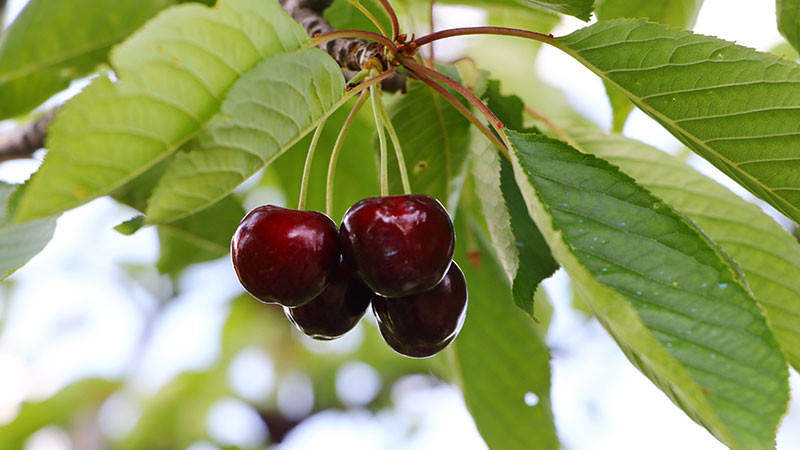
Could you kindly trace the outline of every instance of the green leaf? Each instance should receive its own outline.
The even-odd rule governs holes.
[[[611,130],[615,132],[622,132],[622,131],[627,120],[634,107],[633,103],[623,94],[618,91],[607,83],[604,83],[607,95],[608,96],[612,111],[612,126]]]
[[[776,5],[777,18],[778,28],[781,33],[794,48],[796,50],[800,50],[800,0],[777,0]]]
[[[345,0],[333,1],[333,4],[324,11],[324,16],[330,23],[333,28],[339,30],[365,30],[379,33],[381,31],[371,22],[372,21],[356,8]],[[391,32],[391,23],[387,13],[378,0],[358,0],[361,4],[374,15],[383,26],[387,32]]]
[[[82,2],[79,7],[73,2],[58,0],[30,0],[13,23],[0,35],[0,105],[0,120],[28,112],[55,93],[67,87],[71,80],[89,74],[98,64],[106,61],[108,52],[113,45],[121,41],[159,11],[175,2],[171,0],[93,0]]]
[[[147,214],[149,222],[158,223],[172,221],[206,208],[232,192],[240,184],[281,155],[346,102],[344,80],[340,68],[328,54],[317,48],[269,57],[241,79],[229,93],[222,105],[222,111],[209,122],[200,134],[197,146],[193,151],[178,154],[157,187],[148,204]]]
[[[468,165],[470,135],[470,122],[437,93],[424,84],[415,80],[409,80],[407,93],[388,106],[388,111],[401,143],[413,192],[426,194],[441,200],[450,212],[455,210]],[[399,173],[395,171],[395,176],[390,177],[390,190],[395,193],[402,192]],[[450,66],[438,67],[449,76],[458,77],[454,69]],[[390,169],[395,170],[396,161],[390,144]]]
[[[47,146],[50,150],[40,170],[33,177],[20,205],[19,221],[49,216],[74,207],[111,192],[131,180],[174,152],[180,145],[197,134],[209,119],[218,112],[227,92],[241,76],[267,57],[296,49],[308,39],[303,29],[287,15],[275,0],[222,0],[213,8],[192,4],[179,5],[163,12],[111,52],[110,60],[119,81],[113,82],[106,76],[99,77],[62,109],[49,129]]]
[[[465,401],[478,429],[490,449],[560,449],[551,410],[549,352],[536,328],[541,327],[512,305],[504,273],[487,244],[478,239],[478,249],[483,255],[477,267],[470,263],[462,238],[456,255],[468,281],[469,297],[468,313],[463,329],[453,345],[453,366],[462,389]],[[459,220],[459,237],[470,233],[481,233],[477,227],[468,228],[464,220]]]
[[[765,310],[767,322],[795,368],[800,369],[800,244],[778,224],[754,205],[745,201],[710,179],[698,173],[682,161],[645,144],[616,135],[607,136],[592,132],[584,132],[574,135],[583,150],[601,157],[618,166],[649,190],[695,222],[740,265],[757,300]]]
[[[158,229],[160,244],[160,256],[157,266],[159,272],[176,276],[189,265],[222,257],[229,253],[231,240],[236,228],[246,213],[239,200],[229,195],[221,201],[198,213],[174,222],[160,225]]]
[[[704,0],[599,0],[596,9],[596,14],[599,20],[607,20],[621,18],[646,18],[651,21],[679,28],[690,29],[694,27],[700,9]],[[633,108],[633,104],[621,93],[606,83],[606,89],[611,105],[613,114],[612,131],[621,132],[627,119]]]
[[[588,21],[594,8],[594,0],[516,0],[519,2],[542,10],[571,15],[585,21]]]
[[[512,144],[515,174],[531,214],[554,252],[599,320],[612,335],[631,361],[693,419],[731,448],[753,450],[774,448],[776,429],[788,402],[788,371],[785,360],[756,302],[730,261],[699,228],[604,160],[583,154],[560,142],[534,135],[507,132]]]
[[[146,219],[144,215],[139,214],[125,221],[114,227],[115,230],[124,235],[129,236],[134,234],[138,231],[145,226]]]
[[[24,449],[26,441],[35,432],[49,425],[70,426],[75,418],[81,416],[92,417],[97,414],[97,409],[104,400],[119,387],[119,383],[100,379],[87,379],[70,385],[43,401],[23,403],[22,407],[14,420],[0,427],[0,448],[7,449]]]
[[[557,40],[557,45],[621,91],[641,109],[660,123],[681,141],[739,183],[795,221],[800,223],[800,178],[795,175],[800,165],[795,149],[800,145],[800,96],[795,95],[800,78],[800,66],[770,54],[762,53],[721,40],[638,20],[616,20],[597,23]]]
[[[55,230],[56,218],[46,218],[22,224],[13,224],[11,218],[12,198],[20,187],[16,185],[8,184],[0,181],[0,280],[4,280],[41,251],[51,240]]]
[[[506,159],[502,159],[495,148],[487,139],[475,136],[472,148],[473,152],[472,173],[474,177],[476,193],[480,199],[492,242],[508,277],[512,282],[513,301],[527,313],[533,315],[534,311],[534,294],[540,282],[553,274],[558,267],[550,252],[546,242],[528,214],[524,200],[514,179],[512,166]],[[517,96],[501,96],[498,82],[491,80],[485,97],[487,104],[508,129],[522,129],[523,125],[522,121],[523,103]]]

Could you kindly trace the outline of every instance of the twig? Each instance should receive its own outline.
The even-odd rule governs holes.
[[[340,38],[322,43],[319,47],[329,53],[345,71],[345,76],[362,70],[369,59],[378,56],[386,69],[387,64],[385,56],[382,52],[383,44],[376,42],[368,42],[364,39],[350,38]],[[330,6],[333,0],[280,0],[282,7],[305,29],[309,36],[314,37],[336,31],[322,15],[325,9]],[[393,79],[385,81],[382,86],[383,90],[390,92],[405,91],[405,85],[406,75],[401,73],[395,73]]]
[[[57,109],[52,109],[34,121],[20,128],[11,131],[5,134],[0,135],[0,162],[14,159],[29,158],[37,150],[43,147],[45,141],[47,129],[53,119]]]

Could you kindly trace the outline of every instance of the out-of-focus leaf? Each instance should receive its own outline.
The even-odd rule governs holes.
[[[800,50],[800,0],[776,0],[776,7],[778,28],[783,35],[795,50]]]
[[[542,336],[531,318],[512,305],[507,278],[487,243],[482,238],[478,227],[468,227],[465,214],[459,213],[458,229],[460,238],[456,255],[467,280],[469,293],[468,311],[464,327],[453,345],[453,364],[467,405],[479,431],[490,448],[505,449],[560,449],[551,410],[549,353]],[[468,233],[474,233],[477,248],[468,250],[465,238]],[[482,255],[477,262],[467,254],[471,250],[478,250]]]
[[[96,414],[97,410],[105,399],[119,387],[120,383],[101,379],[87,379],[68,386],[45,400],[37,402],[27,402],[23,404],[16,417],[10,422],[0,427],[0,448],[7,449],[20,449],[25,448],[25,443],[28,437],[40,429],[50,425],[69,426],[73,419],[82,414]]]
[[[514,171],[530,212],[558,260],[563,265],[601,323],[610,332],[631,361],[691,417],[729,447],[743,450],[774,448],[777,427],[788,402],[788,373],[786,361],[758,306],[734,264],[699,228],[606,161],[581,153],[563,143],[535,135],[523,135],[507,131],[513,149]]]
[[[200,131],[214,114],[219,113],[222,102],[235,82],[264,60],[274,55],[294,51],[309,39],[304,30],[273,0],[220,0],[213,9],[197,4],[186,4],[169,8],[111,51],[110,61],[118,80],[114,81],[108,76],[100,76],[62,108],[49,128],[46,147],[50,150],[38,172],[32,178],[20,204],[17,219],[21,221],[50,216],[112,192],[166,158]]]
[[[0,120],[28,112],[52,95],[68,86],[71,80],[88,74],[100,63],[106,61],[110,48],[130,34],[160,10],[176,2],[172,0],[89,0],[78,3],[61,0],[30,0],[14,21],[0,36],[0,115]]]
[[[160,257],[157,263],[159,272],[176,276],[189,265],[222,257],[229,253],[230,243],[235,230],[245,214],[241,202],[231,195],[210,207],[195,214],[174,222],[160,225],[158,229],[160,244]]]
[[[14,224],[12,218],[12,197],[21,186],[4,183],[0,181],[0,280],[5,279],[36,255],[48,244],[54,233],[56,225],[56,218],[45,218],[21,224]]]
[[[798,64],[712,37],[698,35],[641,20],[620,19],[600,22],[558,39],[556,45],[610,83],[685,144],[743,186],[794,220],[800,223],[800,177],[796,176],[800,163],[796,150],[800,144],[800,96],[795,95],[800,78],[800,68]]]
[[[710,179],[698,173],[682,161],[647,145],[618,135],[607,136],[594,132],[580,132],[573,134],[584,150],[601,157],[618,166],[648,189],[695,222],[740,265],[757,300],[765,310],[768,324],[795,367],[800,369],[800,243],[756,206],[745,201]]]
[[[331,6],[325,10],[324,16],[331,24],[334,29],[341,30],[365,30],[375,32],[381,32],[371,21],[371,20],[346,0],[339,0],[333,2]],[[378,0],[359,0],[360,4],[372,13],[384,27],[387,32],[391,32],[391,23],[388,16]]]

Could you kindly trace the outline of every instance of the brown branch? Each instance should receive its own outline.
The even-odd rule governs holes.
[[[345,71],[345,75],[348,79],[363,68],[370,58],[378,57],[384,66],[384,69],[388,67],[382,44],[375,42],[368,42],[362,39],[348,38],[340,38],[323,43],[319,47],[329,53]],[[306,31],[311,37],[336,31],[323,16],[324,10],[332,4],[333,0],[279,0],[282,6]],[[393,78],[385,81],[382,85],[383,90],[388,92],[405,91],[406,83],[406,75],[402,73],[396,73]]]
[[[39,118],[23,127],[16,129],[4,134],[0,135],[0,162],[14,159],[29,158],[37,150],[43,147],[46,135],[47,128],[52,121],[58,108],[49,111]]]

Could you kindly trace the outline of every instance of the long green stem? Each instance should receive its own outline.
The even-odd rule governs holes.
[[[378,135],[380,148],[380,187],[382,196],[389,196],[388,181],[388,167],[387,144],[384,129],[384,124],[379,110],[378,103],[380,103],[379,94],[376,89],[371,88],[371,99],[374,118],[376,123],[376,127]]]
[[[403,151],[396,131],[381,99],[379,99],[378,104],[382,118],[395,150],[396,157],[398,161],[399,169],[404,192],[406,194],[411,194],[411,188]]]
[[[328,168],[326,188],[326,213],[331,217],[333,213],[333,204],[334,178],[336,167],[343,143],[355,116],[358,112],[365,102],[369,89],[362,90],[362,92],[348,116],[343,124],[332,151]]]
[[[389,37],[389,34],[377,18],[365,7],[361,4],[359,0],[347,0],[350,4],[356,8],[370,20],[380,31],[383,36]]]
[[[305,161],[301,183],[301,186],[298,204],[298,210],[302,210],[305,208],[307,197],[307,190],[310,177],[312,163],[320,137],[324,128],[325,120],[323,120],[318,126],[313,136]]]

